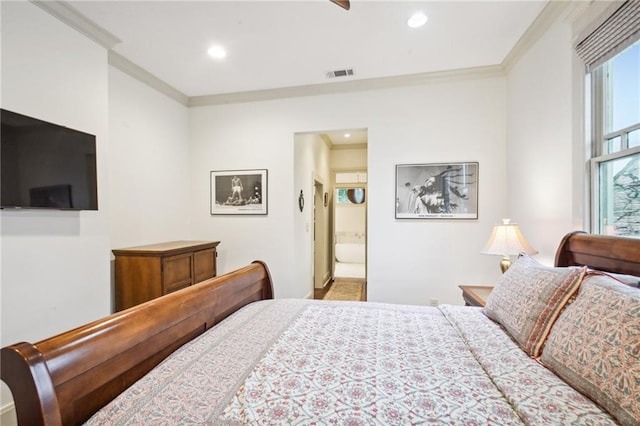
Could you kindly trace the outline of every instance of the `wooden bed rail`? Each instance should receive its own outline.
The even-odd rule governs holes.
[[[117,313],[34,344],[23,342],[3,348],[0,353],[2,367],[0,377],[12,391],[19,425],[57,425],[80,424],[154,367],[175,350],[246,304],[260,300],[273,298],[272,280],[266,264],[256,260],[251,265]]]

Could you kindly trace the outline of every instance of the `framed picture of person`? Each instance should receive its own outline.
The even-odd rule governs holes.
[[[266,215],[268,211],[267,169],[256,169],[252,170],[234,170],[210,171],[211,189],[211,215]]]
[[[411,164],[396,166],[396,194],[395,217],[399,219],[478,219],[478,182],[479,164],[475,162],[459,163]]]

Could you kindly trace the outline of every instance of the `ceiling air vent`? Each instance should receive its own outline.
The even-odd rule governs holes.
[[[353,69],[345,69],[341,70],[336,70],[327,72],[327,77],[329,78],[342,77],[351,76],[355,75]]]

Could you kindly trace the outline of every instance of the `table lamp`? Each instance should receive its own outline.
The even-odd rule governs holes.
[[[502,225],[495,225],[491,235],[481,252],[482,254],[499,255],[503,255],[500,265],[502,272],[506,272],[511,265],[510,255],[516,255],[522,252],[532,255],[538,253],[525,239],[516,223],[510,223],[510,219],[503,219]]]

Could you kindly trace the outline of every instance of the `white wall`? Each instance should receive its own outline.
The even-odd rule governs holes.
[[[264,259],[271,268],[277,297],[305,297],[309,287],[306,225],[311,219],[297,210],[297,197],[307,178],[294,173],[293,141],[295,133],[347,128],[368,128],[369,139],[368,150],[369,263],[368,300],[409,303],[427,303],[433,297],[444,303],[462,303],[458,284],[485,284],[493,282],[499,275],[498,258],[478,254],[494,224],[506,213],[505,193],[506,95],[503,77],[473,80],[440,82],[421,86],[334,95],[193,108],[191,112],[191,166],[197,175],[193,182],[193,230],[203,237],[221,239],[223,246],[219,260],[223,270],[234,269],[256,258]],[[437,221],[422,220],[400,221],[394,218],[395,164],[441,162],[448,161],[478,161],[480,165],[480,195],[479,220]],[[209,185],[207,175],[210,170],[235,168],[269,168],[269,215],[264,217],[213,217],[209,215]],[[340,105],[340,114],[335,114],[335,105]]]
[[[459,284],[491,284],[499,277],[498,258],[479,254],[495,222],[504,215],[506,204],[505,194],[506,104],[505,81],[501,78],[447,82],[378,93],[379,101],[373,104],[361,103],[372,107],[369,129],[368,200],[368,300],[401,303],[427,304],[433,298],[442,303],[461,303]],[[453,161],[479,161],[479,220],[394,220],[395,180],[395,164],[441,163]]]
[[[583,173],[584,162],[580,158],[584,141],[575,134],[581,135],[580,126],[581,120],[575,120],[574,114],[582,114],[582,107],[575,108],[576,104],[582,105],[581,92],[576,92],[574,80],[581,80],[574,73],[571,27],[565,19],[559,19],[529,50],[510,71],[507,78],[508,112],[507,126],[508,132],[507,154],[509,215],[513,221],[519,223],[523,233],[533,247],[539,251],[538,260],[549,265],[553,264],[556,249],[560,240],[569,231],[582,228],[583,180],[579,178]]]
[[[330,164],[332,169],[348,169],[352,170],[357,169],[366,170],[367,166],[367,148],[354,148],[352,149],[333,149],[330,153]]]
[[[114,68],[109,66],[109,111],[110,163],[118,166],[110,168],[110,226],[111,248],[119,248],[177,240],[191,239],[189,209],[191,195],[190,191],[191,171],[189,167],[188,118],[188,108]]]
[[[341,204],[336,204],[335,209],[335,214],[336,218],[335,223],[335,229],[336,233],[355,233],[365,235],[366,229],[366,204],[357,204],[343,203]],[[366,192],[365,194],[365,201],[366,199]]]
[[[60,211],[4,211],[0,212],[2,237],[1,276],[1,342],[3,346],[21,341],[35,341],[74,327],[109,313],[110,302],[109,273],[109,231],[107,218],[110,203],[108,185],[108,134],[107,55],[105,50],[29,2],[2,2],[2,108],[97,135],[97,157],[99,210],[78,212]],[[8,392],[3,384],[2,402],[8,401]]]

